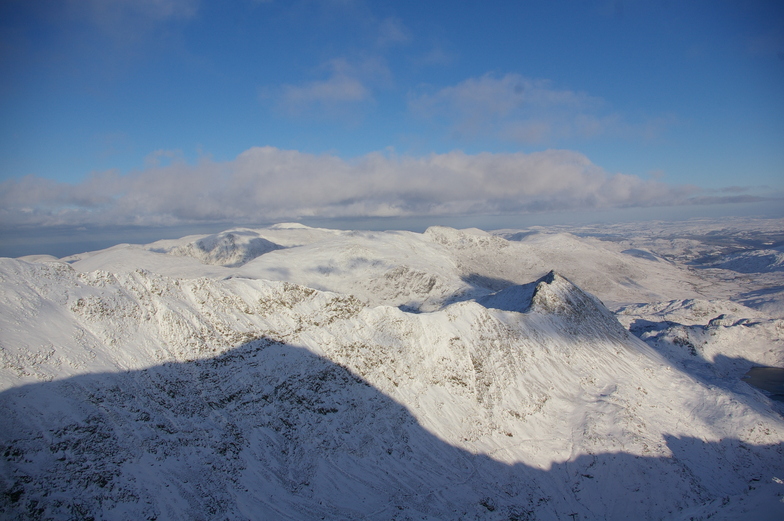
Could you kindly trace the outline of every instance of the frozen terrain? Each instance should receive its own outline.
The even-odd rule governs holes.
[[[0,260],[0,513],[8,519],[528,519],[784,519],[784,406],[741,379],[752,366],[784,367],[784,220],[745,220],[494,231],[432,227],[424,233],[338,231],[287,224],[139,245],[122,245],[60,259],[43,256]]]

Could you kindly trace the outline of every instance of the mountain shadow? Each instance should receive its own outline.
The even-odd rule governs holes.
[[[476,291],[485,291],[496,292],[515,285],[516,283],[510,280],[484,275],[477,273],[471,273],[461,277],[461,280],[471,286]]]
[[[390,519],[575,520],[598,519],[661,519],[681,516],[702,505],[734,498],[784,468],[783,445],[753,446],[729,438],[715,443],[689,438],[666,438],[672,457],[644,457],[621,453],[582,455],[541,469],[520,463],[510,465],[449,445],[423,428],[404,406],[383,394],[351,371],[304,349],[261,337],[214,358],[158,366],[120,373],[91,374],[10,389],[0,394],[0,441],[2,450],[0,512],[5,519],[286,520],[291,519],[385,520]],[[510,444],[532,442],[510,438]]]

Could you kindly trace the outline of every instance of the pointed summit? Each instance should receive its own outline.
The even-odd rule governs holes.
[[[612,312],[606,308],[600,300],[592,295],[582,290],[567,279],[554,271],[550,272],[536,282],[530,305],[527,311],[551,316],[558,317],[568,332],[597,336],[610,336],[619,339],[626,339],[629,335],[625,328],[620,324]]]
[[[588,295],[564,277],[552,270],[532,283],[512,286],[487,296],[479,298],[477,302],[489,308],[518,312],[563,313],[575,303],[591,299],[593,305],[599,304],[604,307],[598,300]]]
[[[478,303],[488,308],[525,313],[534,313],[551,317],[559,322],[559,328],[574,333],[585,333],[593,336],[597,335],[627,338],[628,333],[601,301],[578,287],[566,278],[552,270],[532,283],[510,287],[490,295],[477,299]]]
[[[552,270],[535,282],[535,289],[532,296],[529,310],[542,313],[570,314],[579,309],[584,310],[599,306],[605,310],[604,306],[599,300],[583,291],[564,277]]]

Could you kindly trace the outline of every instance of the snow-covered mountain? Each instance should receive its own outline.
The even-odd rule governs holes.
[[[680,266],[609,250],[604,243],[567,234],[534,234],[513,242],[477,229],[459,230],[434,226],[422,234],[410,232],[369,232],[324,230],[289,224],[258,230],[242,229],[209,236],[191,236],[178,241],[162,241],[145,246],[121,245],[105,250],[65,258],[77,271],[130,271],[140,268],[175,277],[219,276],[238,276],[291,282],[322,290],[353,294],[369,304],[403,306],[413,310],[432,311],[452,302],[485,295],[512,285],[527,283],[554,269],[610,305],[673,298],[693,298],[701,295],[695,288],[703,281]],[[264,244],[268,248],[254,248],[254,244]]]
[[[125,245],[62,259],[0,259],[0,436],[5,463],[0,468],[0,513],[19,519],[603,519],[779,519],[784,513],[784,422],[781,405],[740,379],[752,365],[784,367],[784,321],[765,306],[750,308],[744,294],[767,289],[751,279],[731,279],[718,268],[698,269],[650,245],[524,230],[497,232],[432,228],[425,232],[349,232],[282,225],[258,230],[243,229],[144,245]]]
[[[259,236],[253,230],[233,230],[204,237],[184,245],[177,246],[167,250],[159,250],[173,255],[193,257],[206,264],[212,264],[233,267],[241,266],[251,260],[264,254],[282,247]]]

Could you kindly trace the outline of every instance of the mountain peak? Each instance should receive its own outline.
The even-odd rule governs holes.
[[[171,255],[193,257],[205,264],[220,265],[228,267],[238,267],[263,254],[282,248],[283,247],[259,236],[256,231],[240,229],[238,230],[231,230],[203,237],[191,243],[176,248],[170,251]]]
[[[552,270],[532,283],[511,286],[495,293],[480,298],[476,301],[486,307],[503,310],[523,313],[531,311],[543,313],[563,313],[576,302],[588,299],[593,299],[564,277]]]
[[[476,300],[484,307],[521,313],[542,315],[558,322],[558,329],[577,334],[608,336],[618,339],[626,339],[629,334],[599,299],[581,289],[563,276],[552,270],[545,275],[533,282],[527,284],[512,286]]]
[[[598,304],[603,307],[600,301],[584,292],[566,278],[552,270],[535,282],[535,289],[532,296],[529,310],[544,313],[553,313],[562,314],[568,312],[570,308],[581,307],[594,307]]]
[[[613,337],[617,339],[627,339],[629,335],[625,328],[620,324],[612,312],[606,308],[599,299],[584,291],[567,279],[554,271],[551,271],[535,282],[535,287],[527,311],[557,317],[561,322],[566,330],[572,333],[579,333],[591,336]]]

